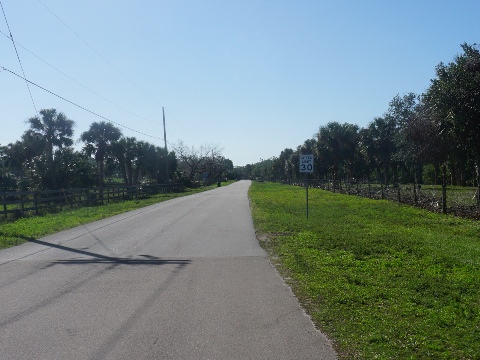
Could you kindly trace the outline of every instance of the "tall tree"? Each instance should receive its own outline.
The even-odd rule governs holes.
[[[441,121],[441,131],[452,132],[462,145],[465,153],[472,149],[474,154],[476,166],[478,191],[480,195],[480,48],[476,45],[469,45],[465,43],[461,45],[464,53],[455,57],[454,61],[446,65],[441,62],[436,68],[436,78],[432,80],[431,84],[425,96],[427,102],[434,113]],[[477,196],[478,200],[480,205],[480,196]]]
[[[42,109],[40,112],[41,117],[35,116],[26,121],[30,125],[29,136],[37,139],[41,141],[44,149],[44,153],[46,157],[48,170],[50,175],[50,185],[52,188],[56,188],[56,181],[54,161],[54,148],[60,149],[65,146],[71,146],[73,143],[73,128],[76,123],[72,120],[67,118],[62,112],[57,113],[57,109]]]
[[[93,155],[97,163],[99,176],[98,181],[98,186],[103,186],[104,182],[105,166],[105,160],[107,156],[111,154],[112,148],[112,143],[118,140],[122,136],[121,130],[110,123],[102,121],[103,122],[95,122],[91,124],[89,130],[82,133],[79,140],[85,143],[84,151],[90,156]]]
[[[135,156],[134,161],[135,165],[134,178],[134,182],[138,183],[140,179],[140,176],[144,177],[147,173],[147,170],[149,166],[149,163],[155,161],[155,147],[153,144],[143,141],[137,141],[135,148]]]
[[[390,164],[393,172],[393,182],[398,183],[398,172],[399,168],[407,169],[407,173],[411,173],[408,169],[412,169],[414,174],[415,182],[421,182],[422,172],[421,170],[423,165],[422,159],[418,154],[413,145],[407,140],[406,129],[412,118],[415,118],[417,110],[420,106],[419,101],[419,96],[411,92],[402,96],[397,95],[390,101],[388,109],[384,117],[386,121],[394,127],[393,139],[394,145],[392,151]]]
[[[112,142],[111,147],[111,152],[115,158],[118,164],[118,166],[122,174],[125,185],[133,186],[133,180],[134,174],[133,170],[134,162],[136,155],[136,149],[137,141],[135,137],[123,137],[117,141]]]
[[[290,182],[294,176],[295,169],[294,165],[292,161],[293,153],[294,153],[293,149],[285,148],[280,154],[278,158],[273,159],[273,164],[272,164],[274,176],[278,179],[283,181]]]
[[[94,185],[96,178],[96,172],[95,165],[86,154],[74,150],[70,147],[55,151],[55,155],[56,161],[55,160],[56,171],[58,175],[57,183],[62,188],[81,188],[90,187]]]
[[[184,172],[189,181],[193,181],[196,175],[204,172],[209,170],[204,166],[207,161],[207,159],[216,158],[222,155],[222,151],[218,146],[214,145],[203,145],[198,148],[194,147],[188,147],[180,140],[175,149],[179,159],[179,164],[180,170]]]
[[[335,122],[331,122],[326,125],[320,127],[317,135],[317,152],[320,159],[329,165],[332,175],[334,181],[338,179],[339,173],[341,168],[345,169],[345,174],[351,178],[353,175],[353,164],[358,143],[358,125],[346,123],[342,124]]]
[[[390,172],[393,155],[396,153],[396,147],[395,140],[397,127],[394,119],[390,118],[376,117],[368,126],[368,134],[365,134],[372,149],[371,148],[373,155],[376,159],[375,163],[384,168],[383,169],[384,182],[387,186],[390,179]]]
[[[167,149],[160,147],[156,147],[154,155],[150,153],[149,158],[146,169],[152,179],[154,179],[156,183],[167,184],[172,180],[175,173],[177,169],[177,160],[175,152],[172,151],[167,153]],[[154,156],[152,159],[152,155]]]

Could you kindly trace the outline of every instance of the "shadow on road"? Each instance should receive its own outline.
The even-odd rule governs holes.
[[[93,263],[114,264],[137,265],[162,265],[171,264],[183,266],[187,265],[191,262],[190,260],[174,259],[171,260],[163,259],[148,255],[138,255],[138,258],[125,258],[108,256],[87,251],[73,248],[62,245],[50,243],[32,238],[26,238],[27,241],[33,243],[70,252],[88,256],[92,258],[78,259],[73,259],[57,260],[53,263],[62,264],[89,264]]]

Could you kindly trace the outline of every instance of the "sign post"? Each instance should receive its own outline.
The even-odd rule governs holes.
[[[309,216],[308,195],[308,175],[309,173],[313,173],[313,166],[314,156],[310,154],[311,155],[300,155],[300,173],[305,173],[305,177],[306,199],[306,214],[307,220]]]

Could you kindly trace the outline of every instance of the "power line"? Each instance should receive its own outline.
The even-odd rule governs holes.
[[[169,117],[169,118],[173,118],[173,120],[176,120],[176,124],[178,124],[183,132],[184,133],[188,135],[191,139],[196,140],[198,141],[199,140],[195,137],[197,136],[192,135],[189,130],[182,126],[181,122],[179,122],[173,114],[168,111],[166,111],[166,112]]]
[[[40,4],[88,47],[98,56],[134,86],[153,101],[161,106],[158,101],[151,96],[134,82],[129,78],[110,62],[66,23],[40,0],[36,0]],[[28,80],[22,67],[23,77],[3,67],[4,70],[9,72],[16,76],[25,80],[36,111],[35,104],[28,85],[29,83],[63,100],[96,116],[118,125],[118,126],[155,139],[163,139],[143,133],[115,122],[69,100],[43,87]],[[160,122],[156,122],[145,118],[133,113],[109,100],[95,92],[61,71],[18,43],[13,40],[13,36],[9,36],[0,31],[6,38],[10,38],[16,50],[15,44],[17,44],[24,49],[55,70],[92,93],[115,106],[132,115],[142,119],[156,124],[160,124]],[[182,127],[183,131],[189,132]],[[173,118],[172,114],[169,115]]]
[[[152,120],[143,117],[130,111],[115,103],[111,101],[82,84],[63,72],[40,57],[28,49],[23,46],[18,42],[14,41],[14,43],[18,45],[26,51],[53,69],[69,79],[78,85],[89,91],[100,98],[106,101],[120,109],[134,116],[147,121],[157,124],[161,124],[160,122],[156,122]],[[10,38],[7,34],[0,30],[0,33],[4,35],[5,37]]]
[[[148,97],[158,105],[161,106],[156,100],[141,88],[129,78],[124,74],[116,67],[111,63],[94,48],[76,32],[64,21],[45,5],[42,1],[38,0],[36,1],[38,2],[42,5],[54,16],[72,32],[76,36],[87,46],[116,71],[121,75],[133,85],[145,95]]]
[[[97,55],[117,72],[146,96],[149,98],[159,106],[163,107],[159,102],[140,87],[123,73],[103,56],[92,46],[75,31],[63,20],[57,15],[40,0],[36,0],[40,4],[49,12],[56,18],[68,29],[79,39]],[[184,132],[188,133],[181,125],[178,121],[176,121],[182,128]],[[159,122],[155,122],[153,123],[160,124]],[[189,136],[193,137],[192,135]]]
[[[166,142],[167,142],[174,151],[174,152],[179,153],[179,150],[171,143],[167,140]]]
[[[0,65],[0,68],[11,73],[12,74],[41,89],[67,102],[75,106],[96,116],[123,128],[154,139],[164,140],[161,138],[146,134],[128,127],[120,124],[103,116],[96,113],[61,96],[23,77],[8,69]]]
[[[18,53],[13,36],[11,32],[7,18],[4,10],[2,2],[0,0],[0,6],[1,6],[5,21],[10,35],[9,37],[11,40],[15,50],[18,61],[20,65],[22,72],[24,80],[25,79],[32,103],[36,113],[38,114],[38,113],[33,97],[32,93],[27,80],[26,81],[26,76],[24,71],[23,66]]]

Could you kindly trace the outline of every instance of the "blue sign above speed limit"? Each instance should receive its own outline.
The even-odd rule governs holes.
[[[314,156],[312,155],[300,155],[300,173],[312,173],[313,171]]]

